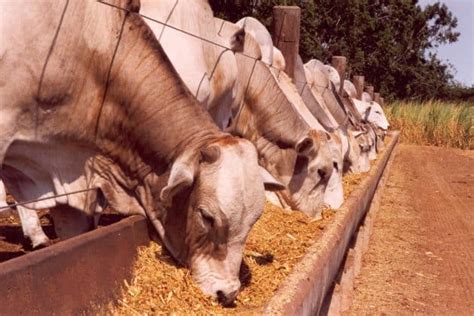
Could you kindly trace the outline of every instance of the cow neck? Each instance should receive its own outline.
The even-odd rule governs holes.
[[[357,110],[357,108],[356,108],[353,100],[348,94],[344,94],[344,95],[342,98],[346,107],[347,111],[351,113],[355,119],[356,122],[360,122],[362,121],[362,117],[361,116]]]
[[[342,125],[346,123],[347,119],[347,114],[342,102],[335,91],[334,85],[332,83],[324,74],[324,73],[317,68],[313,72],[314,79],[315,85],[315,89],[319,94],[324,102],[328,111],[338,125]],[[320,92],[321,88],[324,91]]]
[[[317,100],[314,95],[312,89],[305,87],[302,94],[302,97],[305,103],[312,114],[326,131],[331,132],[338,128],[339,124],[337,122],[333,123],[321,105]]]
[[[239,77],[240,82],[249,83],[245,90],[244,99],[239,111],[236,115],[233,121],[233,131],[251,140],[262,137],[279,146],[284,148],[289,147],[295,148],[296,144],[304,137],[308,135],[309,127],[293,107],[288,99],[279,86],[275,78],[268,67],[259,61],[255,65],[253,71],[247,68],[247,76]],[[238,58],[239,68],[240,72],[242,60]]]
[[[140,156],[143,162],[155,169],[163,168],[163,164],[168,165],[186,151],[196,150],[213,139],[224,135],[214,123],[209,115],[197,102],[181,80],[161,46],[156,40],[153,33],[138,15],[132,13],[126,21],[122,38],[115,57],[115,61],[111,70],[111,84],[108,90],[107,97],[102,109],[98,126],[98,146],[102,149],[101,145],[109,145],[108,149],[113,151],[122,148],[128,148],[136,154]],[[120,155],[116,155],[118,160],[127,166],[128,162],[123,160]]]
[[[316,119],[323,128],[330,133],[337,129],[338,125],[336,121],[331,119],[326,112],[320,103],[315,95],[316,91],[315,82],[311,78],[307,78],[307,74],[305,70],[304,65],[300,56],[298,54],[295,69],[295,84],[303,100],[306,107]]]

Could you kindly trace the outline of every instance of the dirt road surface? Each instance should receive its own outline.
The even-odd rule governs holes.
[[[355,282],[354,299],[349,315],[372,314],[425,314],[448,315],[474,315],[474,152],[423,146],[399,145],[383,195],[380,208],[376,216],[368,252],[364,256],[361,272]]]

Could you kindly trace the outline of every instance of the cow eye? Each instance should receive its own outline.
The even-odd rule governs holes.
[[[210,213],[206,210],[202,208],[200,208],[198,209],[201,215],[203,222],[204,226],[209,229],[213,228],[214,226],[215,220],[213,216],[209,214]]]
[[[379,111],[375,111],[375,113],[380,114],[382,113]]]

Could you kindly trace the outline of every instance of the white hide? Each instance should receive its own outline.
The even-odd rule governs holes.
[[[286,67],[286,62],[283,55],[279,49],[275,47],[273,47],[273,62],[272,66],[281,71],[284,71]]]
[[[355,86],[352,82],[348,80],[344,80],[344,88],[345,92],[349,95],[349,97],[353,98],[353,99],[357,97],[357,91]]]
[[[324,65],[326,70],[327,75],[329,79],[335,86],[337,90],[338,92],[339,90],[341,80],[340,76],[338,72],[335,68],[330,65]]]
[[[19,216],[24,236],[30,239],[33,248],[44,245],[47,245],[51,242],[42,229],[38,215],[36,211],[17,204],[16,209]],[[0,213],[3,215],[10,216],[13,210],[9,207],[6,201],[6,190],[3,182],[0,178]]]
[[[363,149],[362,146],[355,136],[359,132],[348,129],[343,130],[339,129],[335,131],[340,138],[342,147],[342,154],[345,161],[351,164],[348,170],[349,172],[358,173],[367,171],[369,166],[369,161],[368,156]],[[312,90],[316,98],[326,92],[325,91],[326,87],[329,89],[330,82],[334,82],[338,83],[340,79],[338,72],[333,67],[323,64],[320,60],[312,59],[304,65],[307,78],[312,78],[316,82],[317,79],[318,84],[314,86]],[[329,116],[331,116],[330,112],[325,104],[325,99],[321,97],[317,98],[317,99],[321,106]],[[312,82],[308,79],[308,83]]]
[[[368,93],[364,91],[362,94],[361,100],[365,102],[371,102],[372,100],[372,98],[369,93]]]
[[[25,237],[30,238],[33,249],[40,246],[47,246],[50,242],[49,238],[47,237],[42,228],[37,212],[34,210],[25,208],[21,206],[16,206],[19,215],[23,233]]]
[[[369,122],[373,124],[377,127],[383,130],[387,130],[389,128],[389,124],[387,119],[381,106],[377,103],[373,101],[370,102],[360,101],[356,99],[353,99],[355,105],[360,115]]]
[[[0,213],[2,213],[10,211],[10,210],[6,201],[6,191],[3,183],[1,179],[0,180]]]
[[[342,180],[343,160],[341,141],[333,136],[329,143],[329,148],[333,162],[333,171],[329,179],[328,184],[324,193],[324,203],[335,210],[340,207],[344,201]],[[280,86],[292,103],[293,106],[310,127],[316,130],[325,132],[327,134],[324,128],[311,113],[299,96],[295,87],[288,76],[284,73],[281,73],[279,82]]]
[[[257,165],[257,152],[249,140],[240,140],[241,146],[228,146],[225,150],[221,150],[221,156],[218,171],[208,170],[214,174],[214,182],[211,186],[216,192],[216,197],[219,208],[225,215],[229,224],[229,234],[233,237],[232,242],[227,245],[226,258],[222,260],[207,256],[201,258],[197,257],[191,264],[193,272],[193,278],[201,287],[204,293],[215,296],[218,291],[222,291],[228,296],[235,297],[240,287],[240,282],[238,278],[246,238],[252,227],[261,215],[264,207],[264,187],[256,186],[255,183],[270,178],[272,182],[276,183],[275,179],[267,172]],[[236,188],[255,188],[251,191],[236,190]],[[206,176],[208,171],[202,170],[200,176]],[[218,276],[214,271],[220,271]],[[241,177],[244,173],[248,177]],[[235,159],[239,156],[243,159]],[[241,201],[241,204],[234,201]],[[208,186],[206,183],[201,185]]]
[[[273,65],[274,61],[273,60],[274,53],[273,48],[274,48],[271,35],[262,23],[256,19],[252,17],[244,17],[235,23],[238,27],[246,29],[244,30],[253,36],[253,37],[259,45],[262,55],[262,61],[268,65]]]
[[[218,126],[223,129],[227,126],[231,116],[231,110],[234,105],[235,83],[237,76],[237,66],[234,53],[212,43],[216,43],[226,47],[231,47],[230,43],[226,42],[217,34],[218,30],[215,29],[213,13],[207,1],[188,1],[162,0],[158,1],[148,0],[141,0],[140,14],[162,22],[167,21],[167,24],[173,27],[165,27],[161,24],[148,19],[144,19],[152,30],[179,75],[190,91],[209,112]],[[173,28],[175,28],[197,35],[201,38],[194,37]],[[200,38],[208,39],[211,43],[201,40]],[[174,11],[170,14],[174,6]]]

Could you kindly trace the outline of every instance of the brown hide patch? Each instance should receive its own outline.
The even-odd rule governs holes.
[[[140,9],[140,0],[128,0],[126,5],[126,9],[132,12],[138,13]]]
[[[335,142],[340,145],[341,143],[342,145],[342,141],[340,137],[335,133],[334,132],[331,136],[333,140],[334,139]]]
[[[212,85],[214,89],[214,91],[222,92],[224,89],[224,84],[226,83],[223,73],[226,70],[224,69],[218,69],[221,67],[217,66],[217,68],[212,75],[211,81],[212,79]]]
[[[238,138],[229,135],[225,135],[227,136],[221,137],[209,143],[209,145],[214,144],[220,145],[223,146],[228,146],[237,145],[239,142]]]
[[[313,129],[311,129],[308,131],[308,135],[312,138],[318,143],[320,143],[322,142],[324,138],[322,137],[321,132]]]

